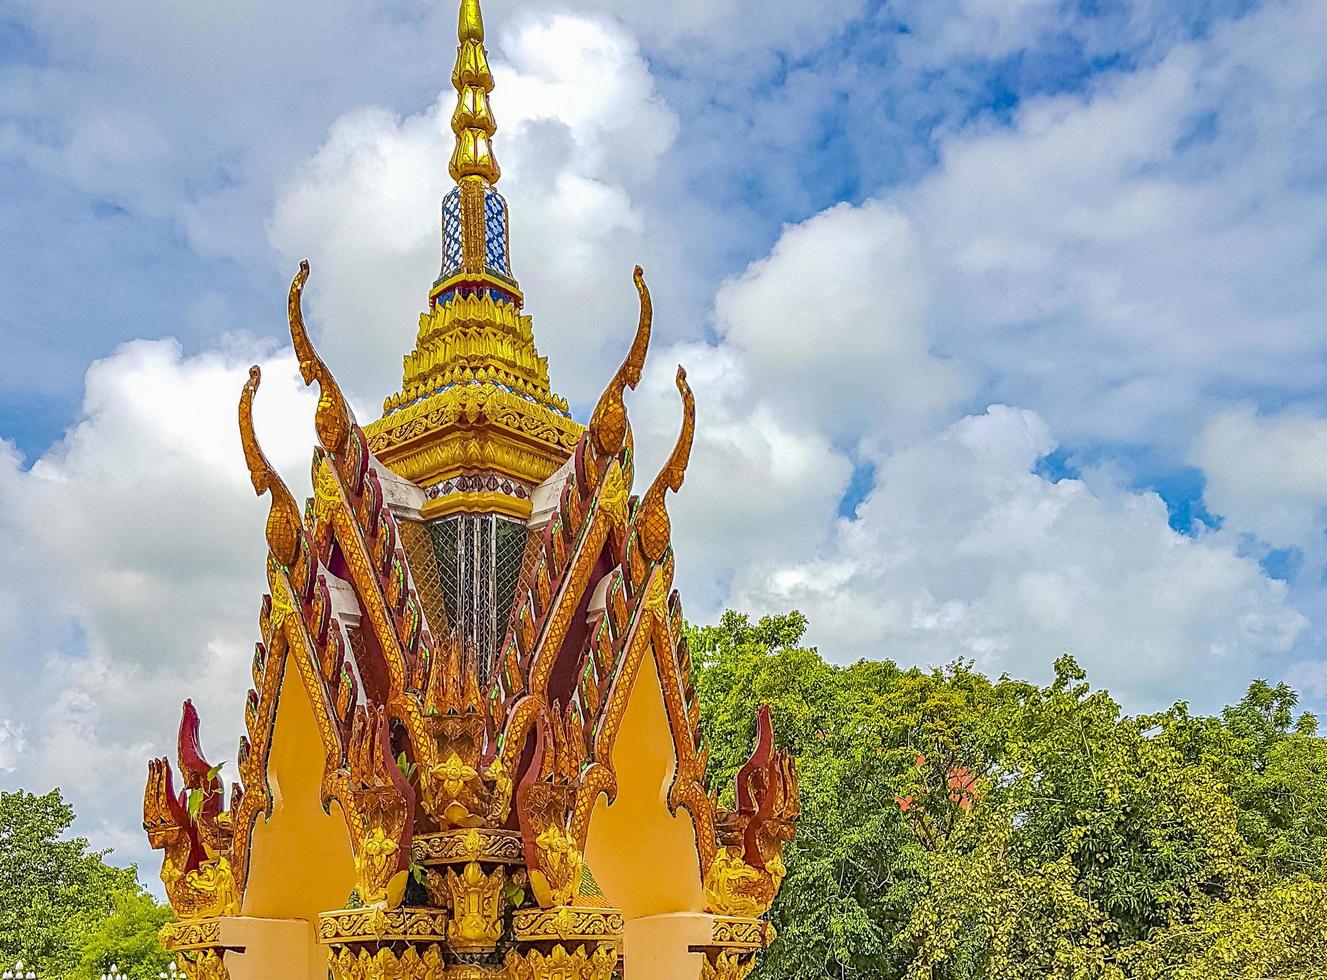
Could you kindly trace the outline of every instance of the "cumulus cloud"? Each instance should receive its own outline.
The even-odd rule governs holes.
[[[1228,390],[1245,388],[1314,397],[1322,387],[1327,335],[1308,326],[1327,316],[1327,293],[1317,272],[1327,221],[1327,190],[1321,165],[1327,68],[1316,42],[1327,22],[1322,4],[1276,3],[1216,28],[1204,40],[1179,44],[1150,68],[1100,75],[1083,92],[1025,101],[1008,124],[971,127],[942,139],[936,172],[888,197],[908,217],[930,278],[943,284],[928,312],[928,329],[939,351],[980,366],[994,397],[1035,406],[1065,439],[1147,443],[1180,455]]]
[[[908,663],[938,663],[964,656],[990,672],[1044,678],[1051,660],[1063,650],[1074,654],[1094,678],[1136,708],[1163,704],[1176,695],[1175,678],[1200,672],[1208,679],[1206,692],[1189,692],[1196,700],[1229,698],[1258,671],[1284,660],[1307,622],[1287,600],[1284,584],[1267,579],[1257,564],[1214,539],[1185,537],[1169,527],[1164,502],[1154,494],[1132,492],[1108,479],[1055,481],[1036,472],[1035,463],[1055,447],[1045,422],[1033,412],[998,405],[880,460],[875,487],[850,519],[839,519],[830,542],[816,556],[747,569],[734,587],[739,601],[763,609],[798,607],[811,617],[814,638],[837,658],[886,656]]]
[[[297,495],[307,493],[313,399],[300,380],[293,356],[238,337],[225,349],[186,358],[174,341],[143,341],[124,346],[88,370],[81,417],[60,442],[26,467],[11,448],[0,455],[0,522],[12,560],[0,572],[0,607],[23,609],[23,615],[0,618],[0,640],[8,681],[0,701],[0,723],[0,764],[10,782],[38,789],[59,784],[80,809],[109,820],[108,827],[133,827],[135,791],[146,757],[171,750],[181,699],[192,695],[203,714],[205,744],[217,759],[234,757],[260,596],[265,589],[263,527],[267,507],[254,497],[240,449],[235,407],[251,361],[264,367],[264,385],[256,403],[256,423],[265,449]]]
[[[952,408],[966,387],[959,372],[930,353],[923,323],[931,286],[907,217],[879,201],[870,201],[859,208],[841,204],[785,230],[769,255],[722,285],[716,300],[716,323],[725,342],[743,355],[760,384],[781,393],[778,403],[786,412],[811,420],[840,440],[911,429]]]
[[[1219,413],[1206,424],[1192,450],[1191,461],[1202,469],[1207,481],[1203,497],[1209,508],[1226,520],[1231,529],[1254,535],[1273,546],[1308,548],[1321,555],[1321,538],[1327,506],[1327,420],[1296,411],[1261,417],[1251,405]]]
[[[972,394],[962,373],[929,351],[925,318],[934,303],[909,219],[893,207],[870,200],[860,207],[841,205],[786,230],[768,255],[725,284],[716,301],[719,343],[662,351],[657,361],[688,363],[698,400],[698,441],[674,525],[684,586],[697,583],[702,619],[727,604],[758,612],[799,608],[811,618],[812,636],[832,658],[884,657],[929,665],[967,656],[990,672],[1044,678],[1054,657],[1067,650],[1134,708],[1159,706],[1181,693],[1175,679],[1201,672],[1207,681],[1204,692],[1183,691],[1208,709],[1234,697],[1260,671],[1280,676],[1299,652],[1310,623],[1285,584],[1268,576],[1232,534],[1175,532],[1161,496],[1132,489],[1110,466],[1089,471],[1080,479],[1055,479],[1041,465],[1058,448],[1055,427],[1038,411],[998,404],[967,416],[953,410]],[[642,471],[651,473],[666,442],[670,406],[663,367],[655,366],[641,399]],[[866,464],[873,467],[865,495],[849,517],[840,516],[851,477]]]

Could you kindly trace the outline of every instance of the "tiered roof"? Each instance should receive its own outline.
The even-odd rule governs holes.
[[[666,495],[682,487],[695,431],[694,399],[680,367],[681,428],[675,448],[641,496],[633,495],[634,457],[624,394],[639,383],[651,334],[652,307],[642,271],[634,270],[641,315],[627,355],[582,428],[553,393],[514,279],[491,263],[506,250],[506,223],[476,226],[474,207],[489,213],[499,171],[492,152],[491,85],[478,0],[463,0],[459,21],[454,202],[462,230],[459,266],[443,270],[406,367],[403,391],[387,400],[383,419],[363,429],[307,334],[300,304],[310,268],[303,262],[289,292],[289,328],[305,384],[319,384],[312,498],[301,508],[261,451],[251,414],[262,377],[254,366],[238,403],[242,444],[255,491],[268,496],[268,594],[263,601],[235,785],[228,799],[198,745],[198,716],[186,702],[178,755],[185,788],[176,793],[169,760],[152,761],[143,814],[152,844],[166,852],[162,878],[179,919],[164,935],[194,976],[226,976],[222,921],[274,911],[253,897],[258,878],[337,875],[292,853],[255,862],[255,842],[298,808],[290,766],[319,773],[321,807],[344,818],[344,846],[354,860],[344,908],[323,908],[318,932],[340,977],[439,976],[448,964],[466,965],[464,976],[557,976],[553,963],[576,964],[577,976],[608,978],[621,957],[624,920],[643,912],[593,881],[680,880],[678,912],[707,913],[716,924],[705,967],[712,976],[742,977],[771,934],[762,920],[783,876],[780,845],[792,835],[798,799],[792,764],[773,748],[768,712],[760,714],[756,751],[738,778],[734,810],[711,794],[675,572]],[[421,596],[421,567],[408,541],[448,515],[498,513],[523,520],[524,554],[493,670],[481,669],[480,655],[439,604]],[[668,868],[595,826],[622,791],[643,833],[688,818],[695,864]],[[624,787],[623,772],[646,762],[618,749],[624,728],[673,759],[665,800]],[[307,703],[315,735],[305,758],[277,763],[273,745],[298,727]]]

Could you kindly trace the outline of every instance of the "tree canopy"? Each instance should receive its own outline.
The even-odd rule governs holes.
[[[1061,657],[1049,686],[986,677],[960,662],[938,670],[903,669],[885,660],[833,666],[802,644],[807,621],[797,612],[758,621],[728,612],[717,626],[694,628],[689,636],[714,778],[726,785],[748,751],[755,709],[770,703],[780,741],[799,758],[803,808],[798,837],[787,850],[789,873],[771,916],[781,935],[758,968],[762,978],[1046,978],[1122,980],[1308,979],[1327,975],[1327,870],[1323,861],[1327,837],[1327,745],[1310,714],[1295,715],[1295,692],[1257,681],[1242,701],[1216,717],[1193,717],[1184,703],[1156,715],[1128,717],[1106,691],[1093,690],[1072,657]]]
[[[20,790],[0,793],[0,964],[9,965],[19,960],[39,967],[43,978],[94,980],[114,961],[129,978],[154,977],[171,958],[158,947],[155,935],[171,914],[141,888],[135,867],[120,868],[106,862],[107,852],[91,850],[86,838],[64,838],[75,816],[57,789],[40,796]]]

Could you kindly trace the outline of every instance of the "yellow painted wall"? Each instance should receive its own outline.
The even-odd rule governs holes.
[[[298,980],[314,980],[326,977],[325,966],[322,973],[312,972],[319,967],[312,964],[311,945],[315,939],[311,925],[303,919],[264,919],[233,917],[222,919],[220,941],[228,949],[223,958],[229,980],[268,980],[294,978]]]
[[[624,941],[625,963],[625,980],[693,980],[700,976],[704,960],[704,954],[688,952],[689,947],[707,945],[712,941],[712,916],[689,913],[677,913],[633,919],[626,924]]]
[[[323,812],[320,799],[324,751],[308,695],[294,663],[286,664],[269,763],[269,780],[274,800],[272,816],[265,824],[260,817],[253,836],[250,871],[242,908],[243,916],[272,919],[300,919],[308,921],[308,977],[321,979],[327,976],[326,953],[316,942],[317,913],[344,907],[356,881],[353,857],[345,822],[338,805],[333,803],[330,814]],[[281,942],[288,942],[288,931]]]
[[[610,904],[622,910],[626,919],[669,913],[702,911],[704,902],[692,821],[685,809],[671,816],[667,807],[667,794],[675,767],[673,743],[653,653],[647,652],[642,661],[612,757],[620,786],[616,800],[610,807],[601,797],[592,816],[586,851],[587,864]]]

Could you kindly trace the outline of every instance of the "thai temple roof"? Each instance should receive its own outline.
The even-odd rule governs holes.
[[[410,978],[583,978],[745,977],[773,933],[766,917],[784,874],[781,850],[796,826],[797,784],[792,760],[775,750],[769,712],[760,712],[753,755],[737,776],[731,809],[711,786],[674,568],[667,498],[683,486],[695,428],[694,397],[679,367],[680,433],[665,465],[637,494],[626,392],[639,384],[652,331],[652,304],[642,271],[634,270],[641,311],[623,358],[584,426],[554,391],[510,261],[508,204],[499,192],[491,74],[479,0],[462,0],[458,25],[450,189],[441,209],[441,267],[396,391],[378,420],[362,428],[305,328],[301,297],[312,270],[303,262],[288,291],[288,321],[303,380],[320,387],[314,421],[313,497],[301,507],[264,455],[251,410],[262,381],[256,366],[241,386],[238,417],[245,459],[256,493],[268,496],[267,576],[234,784],[228,793],[202,751],[199,714],[186,701],[178,739],[179,782],[168,758],[152,760],[144,802],[144,830],[164,855],[162,879],[177,918],[161,936],[191,977]]]

